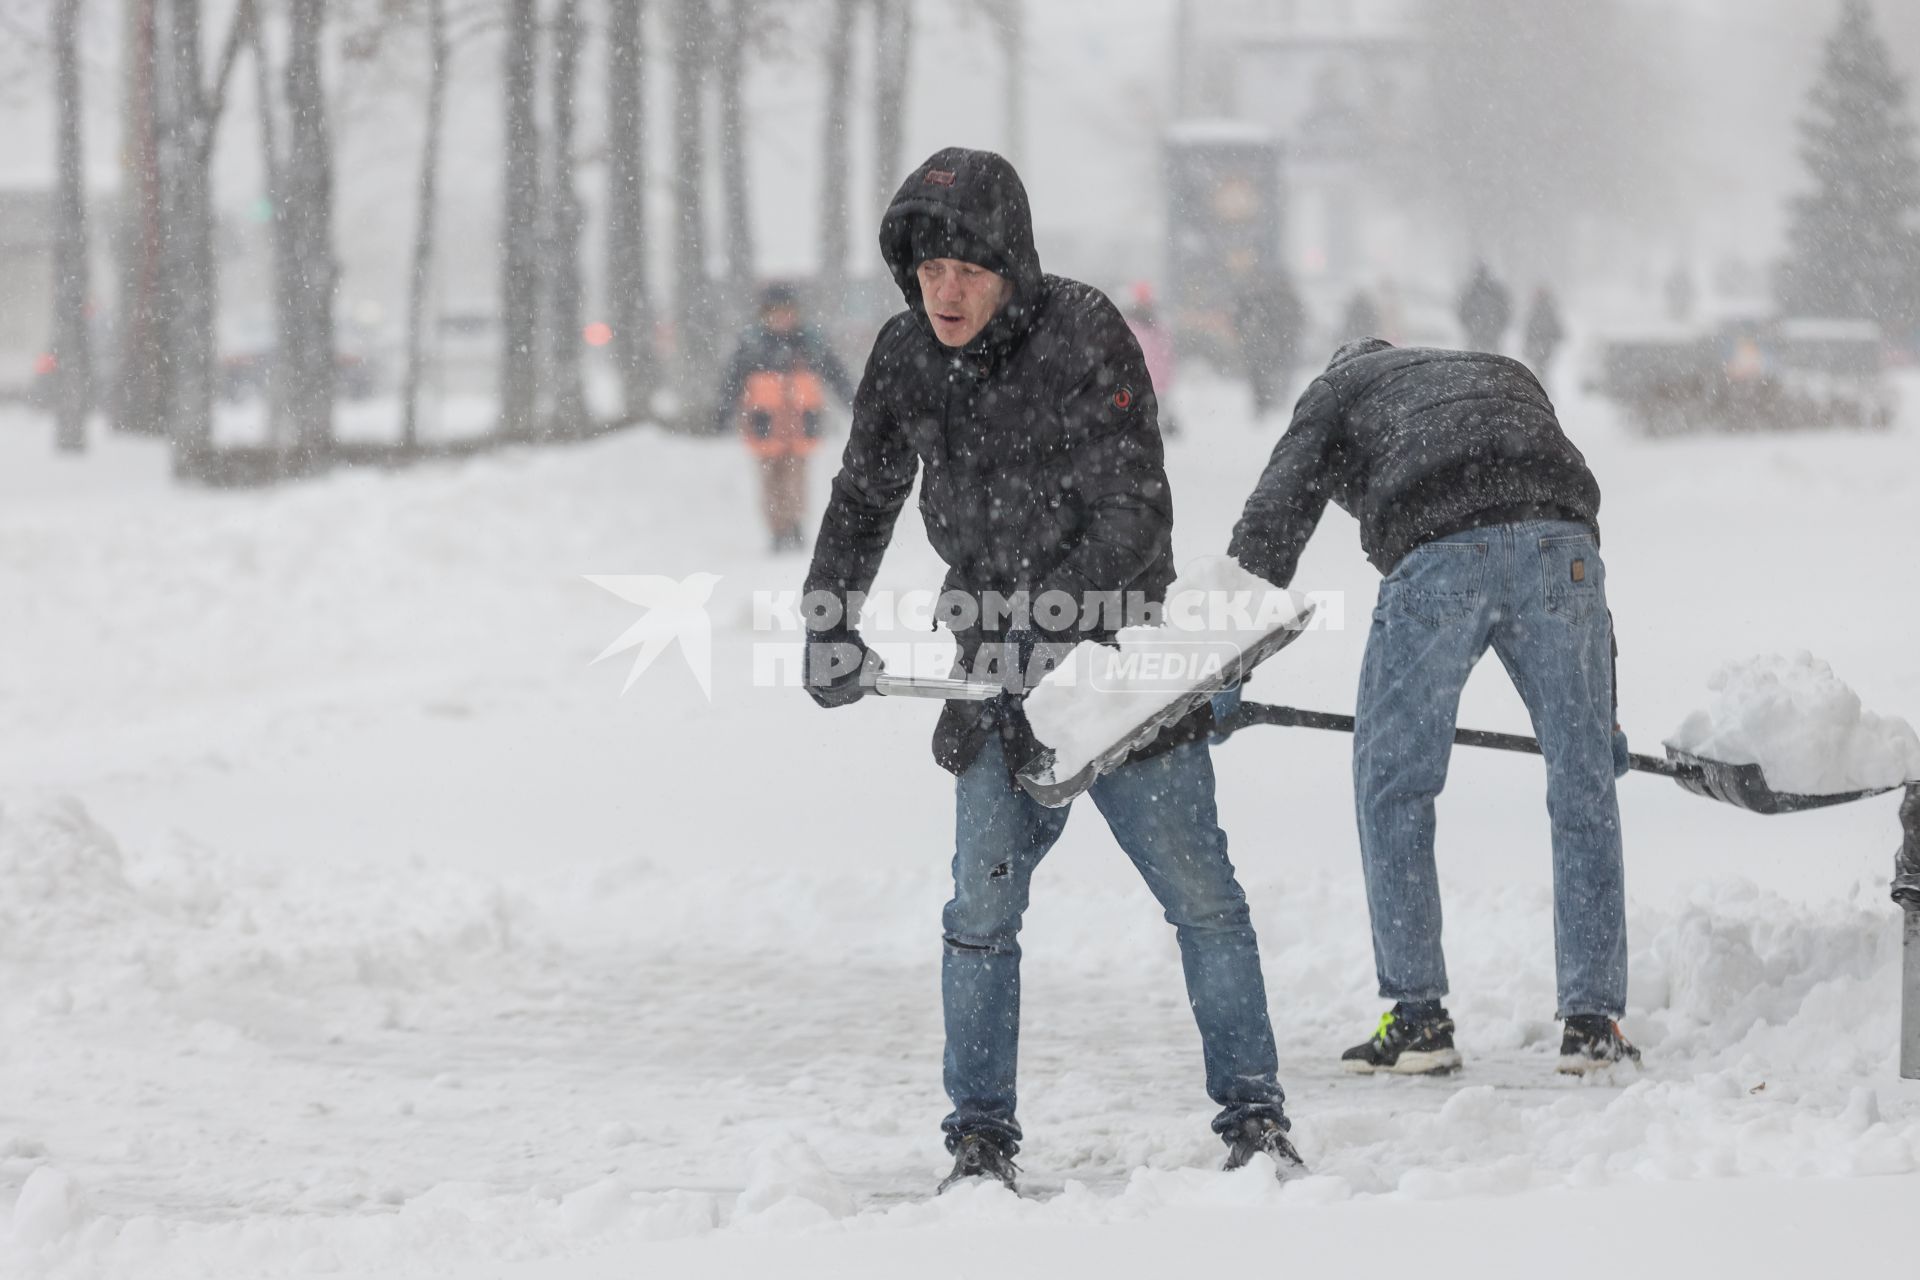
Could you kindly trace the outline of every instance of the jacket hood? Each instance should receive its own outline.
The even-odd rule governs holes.
[[[896,193],[882,220],[879,237],[882,254],[908,306],[927,333],[931,334],[913,260],[915,228],[935,219],[960,238],[985,246],[999,261],[991,266],[1012,280],[1013,294],[971,347],[987,348],[1004,344],[1025,331],[1046,289],[1034,241],[1030,205],[1024,186],[1013,166],[999,154],[950,146],[934,154],[912,172]]]
[[[1331,369],[1359,356],[1382,350],[1392,349],[1393,344],[1377,337],[1368,337],[1345,343],[1334,351],[1327,367]]]

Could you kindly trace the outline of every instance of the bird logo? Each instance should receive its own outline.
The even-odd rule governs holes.
[[[584,575],[586,580],[635,605],[645,608],[647,612],[591,661],[595,664],[630,649],[638,649],[622,690],[623,696],[660,654],[677,642],[703,694],[711,701],[711,623],[706,607],[721,576],[697,572],[679,581],[660,575]]]

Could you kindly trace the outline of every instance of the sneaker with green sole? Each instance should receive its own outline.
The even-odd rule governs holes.
[[[1340,1058],[1343,1068],[1354,1073],[1388,1073],[1412,1075],[1444,1075],[1458,1070],[1463,1062],[1453,1043],[1454,1023],[1443,1007],[1436,1012],[1420,1012],[1398,1003],[1383,1015],[1372,1038],[1345,1051]]]

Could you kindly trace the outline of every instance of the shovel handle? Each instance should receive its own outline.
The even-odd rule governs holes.
[[[1005,691],[1005,685],[998,683],[986,683],[946,677],[925,677],[889,674],[883,672],[876,679],[874,691],[884,696],[930,698],[973,701],[983,701],[998,696]]]
[[[1351,715],[1315,711],[1255,702],[1243,702],[1215,727],[1217,736],[1225,737],[1242,728],[1256,724],[1310,728],[1349,733],[1354,732],[1355,720]],[[1472,729],[1456,729],[1453,738],[1454,744],[1540,755],[1541,749],[1537,739],[1522,735]],[[1674,778],[1700,775],[1699,767],[1644,754],[1629,753],[1629,769]]]

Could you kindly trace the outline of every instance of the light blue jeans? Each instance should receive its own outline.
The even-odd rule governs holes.
[[[1444,787],[1461,692],[1473,667],[1489,647],[1498,655],[1528,710],[1545,759],[1547,804],[1551,819],[1558,1015],[1622,1014],[1628,978],[1621,833],[1612,753],[1613,675],[1604,568],[1593,533],[1580,524],[1542,520],[1448,534],[1409,553],[1382,584],[1371,627],[1357,699],[1354,769],[1358,821],[1380,993],[1393,1000],[1439,999],[1449,991],[1441,942],[1442,915],[1435,861],[1435,799]]]
[[[1254,930],[1216,818],[1213,771],[1206,743],[1191,743],[1126,766],[1097,780],[1090,796],[1176,929],[1191,1007],[1200,1031],[1207,1093],[1222,1108],[1212,1127],[1223,1135],[1253,1116],[1284,1120],[1275,1049]],[[994,736],[957,783],[954,897],[945,907],[942,981],[946,1039],[943,1077],[954,1109],[942,1123],[951,1147],[966,1133],[983,1133],[1016,1145],[1023,1135],[1015,1117],[1020,1004],[1020,928],[1033,872],[1064,829],[1069,809],[1049,809],[1011,787],[999,740]]]

